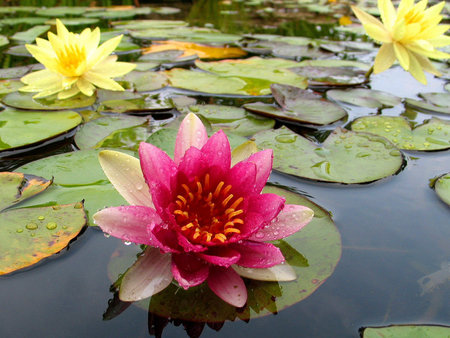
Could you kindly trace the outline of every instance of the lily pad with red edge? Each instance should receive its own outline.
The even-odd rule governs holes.
[[[45,111],[25,111],[8,108],[0,112],[0,152],[15,150],[22,147],[36,144],[43,141],[50,140],[71,130],[76,127],[81,123],[82,119],[80,115],[73,111],[43,112]]]
[[[19,109],[32,110],[42,110],[46,111],[55,110],[74,109],[87,107],[93,105],[96,99],[95,95],[89,97],[82,94],[79,94],[71,98],[63,100],[58,100],[55,95],[46,98],[36,99],[31,98],[37,93],[31,93],[13,92],[0,99],[5,105]]]
[[[0,176],[0,209],[4,209],[0,213],[0,276],[23,268],[28,267],[60,251],[67,246],[72,239],[78,235],[87,222],[82,202],[66,205],[56,205],[52,207],[32,208],[8,208],[43,191],[52,183],[40,177],[18,173],[2,172]]]
[[[442,201],[449,205],[450,205],[450,173],[448,173],[442,175],[435,179],[433,179],[433,182],[432,187],[435,189],[436,193]]]
[[[358,88],[354,89],[343,90],[337,89],[333,89],[326,92],[326,96],[331,99],[347,103],[358,106],[373,108],[393,107],[401,103],[401,98],[385,92],[381,91],[362,88]]]
[[[278,312],[305,299],[324,283],[333,272],[340,258],[342,250],[340,235],[329,213],[319,206],[308,199],[296,193],[283,188],[268,185],[263,192],[268,193],[274,193],[285,196],[287,203],[305,205],[314,210],[315,215],[312,221],[299,232],[281,241],[274,242],[281,250],[297,274],[297,280],[290,282],[267,282],[245,279],[248,292],[248,301],[244,309],[237,309],[218,298],[205,284],[185,290],[172,283],[169,287],[148,299],[135,303],[138,306],[162,317],[199,322],[220,322],[239,318],[243,320],[260,317]],[[112,255],[108,268],[108,273],[112,281],[116,281],[120,273],[124,272],[136,259],[136,254],[142,250],[137,246],[126,246],[120,245]],[[120,279],[113,285],[120,286]]]
[[[274,149],[274,160],[273,169],[288,174],[319,181],[344,183],[348,184],[372,182],[395,174],[400,170],[403,164],[403,157],[400,151],[390,142],[385,138],[373,134],[349,131],[341,128],[335,129],[321,145],[315,143],[284,127],[278,129],[260,132],[253,136],[259,149]]]
[[[410,324],[408,325],[395,325],[380,327],[367,327],[360,330],[362,338],[407,338],[411,337],[424,338],[441,338],[450,336],[450,327],[441,325],[425,325],[427,324],[421,325]]]
[[[357,119],[352,123],[351,128],[354,131],[362,131],[378,135],[387,138],[399,148],[409,150],[431,151],[438,150],[445,150],[450,148],[450,121],[440,119],[435,117],[418,126],[413,129],[408,121],[404,117],[381,116],[366,116]]]
[[[347,116],[347,112],[341,107],[334,103],[322,98],[322,96],[310,90],[305,90],[295,87],[286,85],[274,84],[271,87],[272,94],[281,108],[270,104],[258,103],[253,103],[245,104],[244,108],[262,115],[292,122],[313,124],[318,125],[324,125],[333,123]]]
[[[420,93],[419,95],[424,101],[414,100],[416,99],[406,98],[405,101],[406,105],[408,106],[424,112],[428,112],[446,114],[450,114],[450,93]]]

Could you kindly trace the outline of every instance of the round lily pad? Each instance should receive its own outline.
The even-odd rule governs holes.
[[[18,80],[0,80],[0,95],[2,95],[17,91],[20,88],[24,86],[22,82]]]
[[[164,87],[168,84],[167,76],[162,73],[155,72],[149,71],[144,72],[140,71],[133,71],[118,79],[120,81],[125,81],[129,82],[132,86],[131,88],[138,92],[149,91],[160,89]]]
[[[56,6],[58,7],[43,8],[36,11],[36,15],[50,17],[55,17],[76,16],[80,16],[82,15],[86,12],[87,8],[85,7],[78,7],[72,6],[74,7]]]
[[[329,90],[326,94],[328,98],[338,101],[340,101],[354,105],[372,108],[376,108],[391,107],[395,106],[401,103],[401,98],[395,96],[391,94],[381,91],[362,88],[357,88],[355,89],[341,90],[337,89]]]
[[[239,310],[217,298],[205,284],[185,290],[172,284],[164,290],[148,299],[134,304],[162,317],[200,322],[220,322],[239,318],[243,320],[259,317],[278,312],[303,300],[313,293],[333,272],[340,258],[342,249],[340,235],[333,222],[329,213],[303,196],[279,187],[269,186],[264,189],[264,193],[274,193],[285,196],[287,203],[304,205],[313,209],[315,213],[313,220],[299,232],[283,240],[274,242],[282,251],[287,261],[297,273],[297,280],[290,282],[268,282],[245,279],[248,293],[248,300],[246,306]],[[121,246],[113,255],[108,267],[110,278],[115,281],[119,273],[123,273],[135,260],[139,247],[127,247]]]
[[[403,117],[381,116],[367,116],[356,119],[351,125],[351,129],[355,131],[362,131],[371,133],[385,137],[402,149],[413,150],[444,150],[450,148],[450,121],[444,120],[434,117],[428,121],[421,125],[417,126],[413,129],[407,120]]]
[[[450,326],[430,325],[412,325],[394,325],[382,327],[369,327],[362,329],[362,338],[406,338],[410,337],[425,338],[441,338],[450,336]]]
[[[320,146],[284,127],[274,130],[264,131],[254,135],[254,139],[260,149],[274,149],[274,169],[288,174],[320,181],[347,183],[362,183],[371,182],[394,174],[399,171],[403,163],[403,156],[397,148],[385,138],[367,133],[354,132],[339,128],[335,129]]]
[[[434,182],[434,188],[439,198],[447,204],[450,205],[450,173],[447,173],[437,178]]]
[[[444,114],[450,114],[450,93],[422,93],[418,95],[425,100],[421,101],[408,98],[405,99],[405,103],[409,106],[425,112],[432,112]]]
[[[365,77],[365,71],[354,67],[336,67],[314,66],[302,66],[304,67],[289,68],[294,72],[299,75],[307,77],[310,86],[346,86],[362,84],[368,80]]]
[[[117,206],[127,204],[123,198],[109,182],[102,169],[98,161],[98,154],[100,150],[83,150],[74,152],[61,154],[41,159],[27,164],[16,169],[17,172],[33,174],[48,178],[54,178],[53,184],[49,190],[45,193],[27,201],[22,205],[31,206],[52,206],[65,203],[84,200],[86,212],[90,217],[96,212],[106,206]],[[90,218],[90,225],[94,225]]]
[[[96,97],[94,96],[88,97],[84,95],[80,94],[68,99],[62,100],[58,100],[55,95],[47,98],[37,99],[31,98],[37,93],[28,93],[14,92],[9,94],[2,98],[2,102],[6,105],[16,108],[22,109],[37,110],[54,110],[73,109],[82,108],[90,106],[95,103]]]
[[[71,111],[52,112],[22,111],[9,108],[0,112],[0,151],[11,150],[21,147],[34,144],[54,137],[62,134],[74,128],[80,124],[82,119],[78,113]]]
[[[30,43],[34,42],[36,38],[40,36],[46,32],[50,29],[50,25],[37,25],[25,31],[20,32],[16,32],[12,37],[13,40],[16,40],[23,43]]]
[[[172,109],[173,107],[169,99],[158,95],[145,95],[137,98],[110,100],[102,101],[101,105],[97,109],[98,112],[105,112],[122,113],[129,112],[136,113],[140,112],[159,111],[166,111]]]
[[[99,20],[100,19],[83,17],[84,18],[62,18],[60,19],[62,23],[66,26],[86,26],[91,25],[98,24]],[[46,18],[45,24],[55,26],[56,24],[56,19],[47,20]]]

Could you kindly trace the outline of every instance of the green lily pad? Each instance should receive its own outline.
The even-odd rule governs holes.
[[[17,91],[20,88],[24,86],[24,85],[21,81],[17,80],[0,80],[0,95],[2,95]]]
[[[124,54],[124,52],[137,51],[135,52],[140,51],[141,47],[133,42],[133,41],[129,36],[125,35],[123,35],[121,40],[119,44],[114,51],[117,54]],[[122,31],[105,31],[107,32],[102,32],[101,36],[100,43],[102,43],[112,38],[121,34],[126,34],[126,32]]]
[[[297,64],[298,67],[330,67],[335,68],[337,67],[354,68],[363,70],[368,71],[371,65],[357,61],[346,60],[336,59],[324,59],[322,60],[308,60],[302,61]]]
[[[171,15],[179,13],[181,10],[180,8],[170,7],[162,6],[164,7],[158,7],[152,8],[153,11],[158,14],[163,15]]]
[[[148,61],[153,62],[157,62],[159,66],[161,64],[168,64],[172,65],[176,64],[189,62],[197,59],[197,55],[186,56],[182,56],[185,52],[181,50],[167,50],[165,51],[147,53],[141,56],[138,60],[148,62]]]
[[[137,153],[140,143],[146,141],[152,133],[152,128],[145,125],[141,126],[137,126],[116,130],[106,137],[96,145],[97,147],[110,148],[116,148],[133,151],[133,152]]]
[[[49,18],[39,17],[21,17],[17,18],[5,18],[0,20],[0,25],[17,26],[21,25],[23,24],[32,26],[45,24],[48,19]]]
[[[273,96],[281,108],[275,106],[270,104],[256,103],[245,104],[244,108],[262,115],[292,122],[303,123],[308,123],[318,125],[324,125],[333,123],[347,116],[346,111],[338,105],[325,99],[320,95],[315,93],[310,90],[305,90],[292,86],[273,84],[271,88]]]
[[[9,42],[8,38],[6,36],[2,35],[0,35],[0,47],[7,45]]]
[[[299,64],[298,63],[288,60],[272,58],[273,59],[264,59],[257,57],[253,57],[245,60],[226,60],[211,62],[196,61],[196,65],[201,69],[223,76],[230,76],[244,78],[249,78],[268,81],[272,83],[286,84],[298,87],[303,89],[306,88],[307,84],[306,78],[298,75],[287,69],[294,67]]]
[[[77,236],[86,223],[82,202],[68,205],[60,205],[52,207],[36,208],[8,209],[0,212],[0,275],[7,274],[20,269],[31,266],[39,261],[60,251],[67,246],[72,239]],[[0,200],[1,208],[11,206],[42,192],[52,183],[40,177],[18,173],[2,172],[0,176]]]
[[[134,304],[162,317],[199,322],[207,322],[211,323],[237,319],[246,320],[276,313],[308,297],[332,274],[340,258],[342,249],[340,235],[333,222],[328,212],[301,195],[278,187],[269,186],[264,189],[263,193],[274,193],[285,196],[287,203],[304,205],[313,209],[315,213],[313,220],[299,232],[283,240],[274,242],[282,251],[287,261],[293,268],[298,276],[296,280],[291,282],[267,282],[245,279],[248,293],[248,300],[245,308],[239,310],[219,299],[204,283],[199,286],[184,290],[172,284],[164,290],[148,299]],[[113,253],[111,261],[108,267],[110,278],[115,281],[119,272],[124,272],[135,260],[138,247],[126,247],[122,246]]]
[[[145,95],[139,98],[115,100],[109,100],[103,101],[97,110],[99,112],[110,112],[119,113],[130,112],[135,113],[139,112],[160,111],[165,111],[169,110],[173,108],[173,106],[169,99],[162,97],[158,95]]]
[[[434,187],[435,190],[437,194],[441,199],[443,201],[449,205],[450,205],[450,173],[448,173],[441,176],[435,180]]]
[[[46,25],[37,25],[25,31],[15,33],[11,38],[20,42],[30,43],[35,41],[36,38],[40,36],[46,32],[50,29],[50,26]]]
[[[23,66],[7,68],[0,69],[0,79],[13,79],[20,78],[25,75],[32,70],[32,68],[39,66],[39,64],[34,64],[36,65]]]
[[[168,80],[167,76],[163,73],[154,72],[150,71],[133,71],[116,80],[121,81],[125,81],[129,82],[132,86],[131,87],[134,91],[141,92],[151,91],[155,90],[160,89],[168,85]]]
[[[79,201],[84,200],[86,212],[89,218],[90,225],[93,225],[91,217],[96,212],[106,206],[117,206],[127,204],[123,198],[109,182],[102,169],[98,161],[98,154],[100,150],[95,150],[84,150],[56,155],[41,159],[27,164],[16,169],[17,172],[30,173],[49,178],[53,177],[53,185],[48,189],[46,193],[38,196],[23,203],[24,206],[52,206],[60,204],[69,203],[66,201]]]
[[[16,45],[18,46],[13,46],[7,49],[7,50],[3,53],[15,56],[26,57],[31,57],[31,55],[26,48],[25,45]]]
[[[91,121],[85,124],[80,128],[75,137],[75,142],[79,149],[97,148],[102,141],[112,133],[117,130],[141,125],[148,122],[148,117],[142,117],[123,115],[117,115],[115,116],[106,116]]]
[[[352,124],[351,129],[355,131],[362,131],[372,133],[387,138],[401,149],[414,150],[444,150],[450,148],[450,121],[443,120],[434,117],[427,122],[412,129],[410,124],[404,117],[380,116],[367,116],[356,119]]]
[[[98,18],[111,20],[128,19],[140,14],[141,13],[136,10],[132,9],[128,10],[114,10],[98,11],[90,13],[85,14],[86,19],[87,18]],[[146,12],[149,12],[147,13],[142,13],[144,14],[148,14],[151,12],[151,8],[146,8]]]
[[[289,69],[299,75],[307,77],[310,86],[344,86],[357,85],[366,82],[365,74],[366,72],[357,68],[351,67],[335,67],[313,66],[302,66],[304,67],[291,68]]]
[[[62,7],[57,6],[59,7],[53,7],[40,9],[36,11],[36,15],[50,17],[56,17],[75,16],[79,16],[83,15],[86,11],[88,7],[77,7],[73,6],[69,7],[61,6]]]
[[[211,124],[213,131],[221,130],[243,136],[250,136],[260,131],[270,129],[275,125],[275,120],[270,119],[251,114],[245,111],[245,109],[231,106],[215,105],[210,105],[194,105],[187,107],[179,108],[180,112],[185,113],[193,112],[194,113],[203,115]]]
[[[21,147],[34,144],[54,137],[62,134],[78,126],[81,122],[81,116],[77,113],[72,111],[52,112],[21,111],[8,108],[0,112],[0,152],[7,150],[12,150]]]
[[[170,20],[132,20],[130,21],[118,21],[111,23],[117,28],[128,30],[143,30],[157,28],[163,29],[164,28],[170,28],[183,27],[188,25],[188,23],[184,21]]]
[[[415,108],[427,112],[427,111],[444,114],[450,114],[450,93],[421,93],[418,95],[426,101],[421,101],[413,99],[407,98],[405,100],[406,105],[410,107]]]
[[[337,182],[349,184],[371,182],[394,174],[399,171],[403,163],[403,158],[401,152],[385,138],[367,133],[354,132],[339,128],[333,131],[320,146],[284,127],[274,130],[264,131],[254,135],[255,142],[260,149],[274,149],[274,164],[273,168],[279,171],[304,178],[328,182]]]
[[[82,94],[79,94],[71,98],[63,100],[59,100],[56,98],[56,94],[47,98],[37,99],[31,98],[37,93],[31,93],[13,92],[0,99],[4,104],[18,109],[35,110],[43,110],[47,111],[52,110],[74,109],[88,107],[95,103],[96,97],[94,96],[89,97]]]
[[[383,327],[367,327],[362,330],[362,337],[365,338],[411,338],[415,337],[419,338],[441,338],[450,336],[450,327],[446,326],[434,325],[414,325],[394,325]]]
[[[61,22],[66,26],[86,26],[91,25],[98,24],[99,20],[100,19],[83,17],[84,18],[60,18]],[[45,24],[55,26],[56,24],[56,19],[47,20],[46,18]]]
[[[336,89],[330,90],[326,92],[327,97],[333,100],[340,101],[354,105],[359,106],[371,108],[375,108],[392,107],[397,105],[401,103],[401,98],[385,92],[376,90],[372,90],[363,88],[358,88],[354,89],[342,90]]]

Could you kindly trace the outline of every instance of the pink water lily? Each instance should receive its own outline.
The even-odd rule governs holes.
[[[241,276],[262,280],[288,281],[296,278],[294,271],[285,261],[282,253],[275,245],[266,242],[283,238],[297,232],[313,218],[313,211],[307,207],[296,205],[286,205],[284,198],[274,194],[260,194],[272,170],[272,149],[254,153],[245,148],[241,153],[251,153],[249,157],[235,164],[232,159],[229,141],[221,130],[208,139],[205,128],[198,117],[190,113],[183,121],[178,132],[173,160],[163,151],[149,143],[141,143],[139,149],[140,160],[122,153],[108,150],[100,152],[100,162],[107,176],[116,188],[131,205],[103,209],[94,215],[94,219],[104,232],[126,241],[149,246],[126,273],[122,281],[119,296],[124,301],[134,301],[148,297],[164,289],[175,279],[182,288],[187,289],[205,282],[216,295],[233,306],[242,307],[247,301],[247,291]]]

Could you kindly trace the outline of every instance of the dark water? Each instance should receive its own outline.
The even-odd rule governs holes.
[[[387,325],[397,323],[425,323],[450,324],[450,270],[440,279],[430,281],[429,288],[423,289],[417,280],[441,269],[441,264],[450,263],[450,208],[440,201],[429,186],[429,179],[449,171],[450,157],[447,151],[430,153],[416,152],[405,152],[407,165],[398,175],[370,184],[352,186],[318,183],[274,173],[270,180],[306,193],[315,202],[331,212],[342,237],[343,247],[342,257],[333,275],[307,299],[277,314],[248,321],[226,322],[218,332],[206,326],[201,337],[357,337],[359,327]],[[65,251],[29,269],[0,278],[0,337],[149,337],[149,314],[142,309],[131,306],[114,319],[106,321],[101,318],[113,294],[108,290],[111,283],[107,275],[107,264],[116,248],[125,244],[114,238],[105,238],[101,232],[90,227]],[[421,86],[398,67],[372,78],[371,87],[405,97],[414,97],[419,92],[443,91],[443,81],[429,77],[429,86]],[[187,335],[183,325],[169,323],[163,333],[163,337],[181,337]],[[349,121],[360,114],[375,114],[376,110],[351,108]],[[383,114],[398,115],[404,108],[400,106],[395,109],[386,109]],[[419,113],[417,118],[419,122],[431,116]],[[66,151],[72,148],[69,143],[56,151]],[[190,325],[190,330],[198,332],[200,326]],[[23,159],[10,164],[11,168],[18,165]]]

